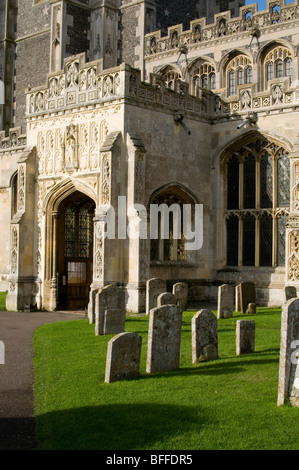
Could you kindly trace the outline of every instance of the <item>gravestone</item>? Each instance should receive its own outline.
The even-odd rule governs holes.
[[[255,314],[256,312],[256,304],[254,303],[250,303],[250,305],[249,303],[246,311],[246,314]]]
[[[188,284],[183,282],[180,282],[173,285],[173,287],[172,292],[175,297],[176,301],[176,305],[178,305],[183,311],[186,310],[188,297]]]
[[[249,320],[238,320],[236,328],[236,354],[239,356],[243,354],[249,354],[255,352],[255,321]]]
[[[255,284],[251,282],[242,282],[244,283],[240,283],[240,310],[242,313],[246,313],[249,304],[252,303],[256,304],[256,297]]]
[[[165,306],[155,308],[150,311],[148,341],[146,372],[150,373],[177,370],[179,367],[181,336],[182,314],[182,309],[176,305],[167,305]]]
[[[108,343],[106,363],[105,378],[105,382],[107,383],[139,377],[140,362],[142,339],[140,336],[135,333],[127,333],[121,333],[113,337]]]
[[[105,310],[104,316],[103,335],[114,334],[116,334],[121,333],[125,331],[125,327],[126,311],[123,309],[107,309],[109,310]]]
[[[151,310],[152,309],[157,307],[157,302],[158,296],[162,293],[166,292],[167,288],[166,281],[158,278],[154,278],[149,280],[146,282],[146,315],[149,315]]]
[[[217,318],[213,313],[206,309],[201,309],[192,319],[192,363],[200,362],[204,362],[217,359],[218,357],[218,331]]]
[[[235,291],[234,287],[228,284],[224,284],[224,285],[218,287],[218,296],[217,317],[218,319],[223,318],[230,318],[233,316],[234,304],[234,299]]]
[[[299,300],[298,298],[292,299],[282,305],[281,333],[280,354],[279,374],[278,397],[278,406],[282,405],[289,399],[293,406],[299,406],[299,333]]]
[[[290,300],[294,298],[297,298],[297,290],[295,286],[286,286],[285,289],[285,301],[288,302],[286,301]]]
[[[176,300],[174,295],[173,294],[169,292],[166,292],[159,295],[157,301],[157,307],[160,307],[166,305],[174,305],[176,304]]]
[[[123,289],[115,284],[111,284],[99,290],[95,297],[95,335],[117,334],[124,331],[125,327],[124,322],[126,309],[125,308],[125,293]]]

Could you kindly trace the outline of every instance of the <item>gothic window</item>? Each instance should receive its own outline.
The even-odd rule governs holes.
[[[226,68],[227,72],[228,92],[230,97],[231,96],[235,95],[237,91],[236,87],[239,85],[249,84],[252,83],[252,66],[250,58],[245,55],[240,54],[233,58],[228,64]]]
[[[181,75],[176,71],[171,68],[167,67],[165,70],[160,73],[165,83],[166,87],[170,89],[175,91],[176,89],[176,85],[177,81],[181,79]]]
[[[283,266],[285,262],[285,227],[290,205],[290,162],[288,152],[284,149],[261,138],[241,147],[228,158],[225,165],[227,207],[226,214],[226,238],[227,242],[226,253],[228,266],[263,266],[268,267]]]
[[[267,81],[278,78],[289,77],[292,82],[293,68],[293,62],[291,53],[287,47],[277,46],[273,48],[266,54],[264,62],[265,64],[265,74]]]
[[[197,95],[198,92],[198,88],[213,90],[217,89],[216,88],[216,79],[215,68],[208,62],[203,62],[197,67],[196,67],[191,75],[192,90],[191,91],[192,94]]]
[[[157,220],[158,224],[157,236],[155,237],[151,236],[151,261],[169,262],[178,261],[187,261],[187,253],[185,249],[185,238],[183,230],[184,225],[183,220],[183,208],[184,204],[189,204],[194,207],[194,201],[178,187],[174,186],[172,188],[166,189],[153,198],[151,202],[151,206],[155,205],[158,209],[158,216]],[[167,208],[164,216],[169,224],[169,230],[164,232],[163,231],[164,224],[161,210],[164,204]],[[153,218],[151,215],[151,223],[153,222]]]

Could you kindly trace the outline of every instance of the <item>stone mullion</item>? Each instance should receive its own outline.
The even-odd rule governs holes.
[[[260,215],[256,217],[255,224],[255,267],[259,267],[260,263],[260,224]]]
[[[238,266],[242,266],[243,264],[243,218],[241,215],[239,218],[239,235],[238,258]]]
[[[273,219],[273,237],[272,260],[272,265],[273,267],[277,267],[278,265],[278,217],[274,216]]]

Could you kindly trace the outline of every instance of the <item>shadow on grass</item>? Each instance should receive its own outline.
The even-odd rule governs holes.
[[[143,450],[152,448],[157,443],[161,444],[165,440],[174,439],[178,436],[192,430],[199,431],[207,419],[197,408],[159,404],[116,404],[57,411],[45,414],[37,417],[37,433],[38,449],[69,450]]]

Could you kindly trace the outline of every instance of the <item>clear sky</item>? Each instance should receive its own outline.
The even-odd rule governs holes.
[[[248,5],[253,3],[257,3],[258,5],[258,10],[265,10],[266,8],[266,4],[267,4],[266,0],[258,0],[254,1],[250,0],[246,0],[245,4]],[[289,0],[285,2],[288,3],[286,4],[293,3],[293,0]]]

